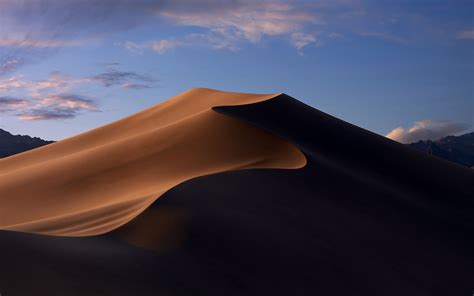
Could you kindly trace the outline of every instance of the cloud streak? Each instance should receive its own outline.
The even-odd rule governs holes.
[[[166,39],[160,39],[143,42],[127,41],[120,45],[135,53],[140,53],[144,50],[150,50],[159,54],[163,54],[176,48],[185,47],[206,47],[214,49],[220,49],[237,50],[242,42],[258,43],[266,36],[290,36],[291,44],[300,50],[305,46],[316,42],[315,37],[311,34],[299,32],[307,25],[319,23],[319,18],[315,13],[310,13],[286,3],[273,1],[261,1],[257,2],[247,1],[220,2],[216,1],[200,1],[199,3],[190,1],[178,1],[163,6],[156,14],[173,25],[201,29],[205,29],[204,33],[192,33],[184,36]]]
[[[121,71],[115,68],[120,64],[115,63],[111,65],[107,65],[108,69],[104,72],[93,76],[87,77],[75,78],[60,72],[52,72],[47,79],[34,81],[29,80],[20,75],[4,79],[0,79],[0,113],[10,113],[22,120],[32,121],[62,119],[68,119],[73,118],[85,112],[93,112],[100,111],[95,101],[84,97],[76,90],[81,86],[88,84],[98,84],[104,87],[120,87],[124,89],[136,90],[153,87],[154,79],[147,75],[129,71]]]
[[[307,46],[311,44],[317,44],[317,40],[315,36],[313,34],[309,34],[300,32],[296,32],[291,34],[291,43],[292,43],[294,47],[296,47],[299,53],[302,54],[302,49]]]
[[[69,95],[49,95],[38,100],[38,101],[27,108],[23,108],[16,113],[17,118],[26,121],[55,120],[62,119],[69,119],[74,118],[84,111],[99,111],[95,102],[89,99],[86,99],[77,95],[67,94]]]
[[[136,54],[142,54],[145,50],[149,50],[159,54],[164,54],[177,48],[190,47],[196,48],[197,47],[217,49],[226,49],[232,51],[238,50],[239,39],[232,36],[223,36],[212,33],[207,34],[190,34],[179,38],[155,40],[145,42],[137,43],[129,41],[119,45]]]
[[[30,105],[30,101],[23,99],[16,98],[10,97],[0,97],[0,113],[9,112],[11,112],[17,110],[26,108]]]
[[[75,78],[69,75],[59,72],[52,72],[47,79],[43,80],[33,81],[26,79],[20,75],[4,79],[0,79],[0,94],[16,91],[20,91],[27,92],[30,96],[37,97],[42,95],[46,92],[51,92],[49,91],[64,93],[79,85],[90,83],[98,83],[105,87],[119,86],[125,89],[137,89],[150,88],[156,80],[147,75],[129,71],[120,71],[116,69],[109,69],[99,74],[87,77]]]
[[[64,40],[52,39],[48,40],[42,39],[44,40],[30,39],[0,39],[0,47],[29,48],[36,48],[40,49],[51,48],[61,47],[76,46],[81,46],[85,45],[85,41],[79,40]]]
[[[133,89],[149,88],[155,80],[149,76],[129,71],[120,71],[116,69],[109,69],[102,73],[86,78],[87,80],[101,83],[105,87],[110,87],[118,85],[124,88]]]
[[[14,58],[6,57],[2,57],[4,58],[0,58],[0,75],[7,73],[12,72],[18,68],[22,65],[22,62]]]
[[[408,11],[406,6],[387,3],[383,6],[372,0],[352,1],[343,0],[293,1],[265,0],[260,1],[240,0],[229,1],[207,0],[90,0],[78,1],[44,0],[19,1],[15,0],[2,0],[0,4],[0,18],[2,22],[0,33],[0,75],[11,73],[26,63],[34,62],[62,48],[72,46],[86,46],[92,42],[100,42],[114,34],[137,28],[143,26],[147,26],[157,32],[168,25],[186,27],[189,31],[182,35],[160,38],[151,38],[147,41],[124,40],[119,44],[131,51],[138,52],[148,50],[163,54],[176,48],[197,46],[218,49],[238,50],[244,42],[255,44],[269,37],[281,38],[297,49],[299,53],[307,46],[324,44],[326,40],[335,40],[331,36],[363,35],[367,37],[383,39],[388,41],[407,44],[415,41],[424,42],[427,35],[435,35],[441,32],[438,19],[426,14],[426,10]],[[451,33],[458,39],[473,39],[473,30],[468,30]]]
[[[42,57],[46,57],[63,47],[70,46],[84,46],[117,32],[128,30],[142,24],[153,17],[162,1],[132,0],[90,0],[78,1],[44,0],[19,1],[15,0],[1,0],[0,5],[0,17],[1,21],[0,40],[0,75],[5,75],[13,72],[22,65],[38,61]],[[10,60],[19,62],[14,66],[1,66]]]
[[[63,74],[59,72],[52,72],[47,79],[43,80],[36,81],[32,81],[25,79],[22,75],[10,77],[6,79],[0,80],[0,94],[15,91],[20,91],[27,92],[31,96],[39,96],[42,92],[49,91],[62,92],[68,90],[75,85],[76,85],[85,81],[82,79],[74,79],[67,75]]]
[[[172,23],[185,26],[191,26],[205,28],[225,36],[239,37],[244,38],[252,42],[256,42],[266,35],[271,36],[282,35],[297,31],[303,27],[308,23],[317,23],[319,19],[316,15],[296,8],[289,4],[281,2],[269,1],[249,2],[251,1],[234,1],[224,6],[220,1],[220,5],[215,1],[210,1],[205,5],[192,5],[186,6],[180,5],[170,6],[166,6],[158,13]]]
[[[469,39],[474,40],[474,29],[470,30],[466,30],[459,32],[458,33],[456,36],[457,39]]]
[[[386,137],[399,142],[404,143],[411,143],[416,142],[420,140],[436,140],[443,137],[451,135],[455,135],[460,133],[465,132],[469,129],[469,126],[465,124],[456,123],[449,121],[440,121],[426,120],[422,120],[414,123],[412,127],[408,128],[398,127],[394,129],[386,135]]]
[[[32,99],[24,99],[12,97],[0,97],[0,113],[10,113],[17,117],[18,119],[26,121],[53,120],[62,119],[69,119],[74,118],[85,111],[99,111],[97,104],[92,100],[84,98],[78,95],[70,94],[63,94],[61,95],[48,95],[40,98]]]

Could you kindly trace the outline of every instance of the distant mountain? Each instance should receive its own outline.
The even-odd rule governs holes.
[[[417,149],[425,152],[432,155],[449,160],[468,167],[474,168],[474,132],[466,134],[459,136],[448,136],[435,141],[428,140],[424,141],[419,141],[415,143],[408,144],[408,145]]]
[[[4,130],[0,129],[0,158],[6,157],[46,145],[54,142],[51,141],[47,141],[36,137],[32,137],[24,135],[14,135]]]

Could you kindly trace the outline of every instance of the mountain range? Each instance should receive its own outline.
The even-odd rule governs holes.
[[[0,128],[0,158],[9,156],[23,152],[46,145],[51,143],[54,141],[48,141],[41,139],[37,137],[31,137],[27,135],[13,135],[9,132],[8,132]]]
[[[474,167],[474,132],[458,136],[448,136],[434,141],[430,140],[420,141],[408,145],[429,154],[472,168]]]

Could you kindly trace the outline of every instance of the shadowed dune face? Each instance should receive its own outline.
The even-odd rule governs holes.
[[[77,236],[100,232],[124,224],[102,235],[75,237],[42,235],[0,230],[0,262],[9,268],[0,269],[0,292],[10,295],[235,295],[471,295],[474,275],[474,228],[473,171],[419,152],[325,114],[285,95],[258,96],[217,92],[208,90],[193,90],[164,103],[113,124],[41,149],[0,161],[0,207],[1,223],[33,231]],[[257,168],[303,168],[299,169],[234,169]],[[284,139],[295,145],[299,150],[277,137]],[[174,187],[178,179],[187,180]],[[172,186],[162,197],[157,196]],[[79,204],[84,212],[76,212]],[[210,108],[214,105],[235,105]],[[40,220],[47,215],[51,220]]]
[[[200,176],[232,170],[256,168],[278,168],[291,169],[303,167],[306,163],[306,158],[298,148],[266,131],[211,110],[213,106],[249,104],[270,99],[277,95],[256,95],[220,92],[207,89],[193,89],[154,107],[103,127],[54,144],[0,161],[0,229],[64,236],[89,236],[108,232],[128,222],[142,212],[162,194],[183,181]]]

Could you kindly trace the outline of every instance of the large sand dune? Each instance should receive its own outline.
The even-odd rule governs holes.
[[[134,218],[165,192],[183,181],[199,176],[231,170],[255,168],[298,168],[305,165],[305,157],[297,148],[265,131],[212,111],[212,106],[246,104],[269,99],[277,95],[251,95],[219,92],[206,89],[193,89],[147,110],[90,132],[32,151],[0,161],[0,229],[69,236],[83,236],[100,234],[112,230]]]
[[[0,231],[0,293],[7,295],[383,295],[471,295],[474,288],[474,171],[419,152],[318,111],[286,95],[249,95],[198,89],[187,92],[148,110],[107,126],[67,140],[0,161],[0,225],[7,231]]]

